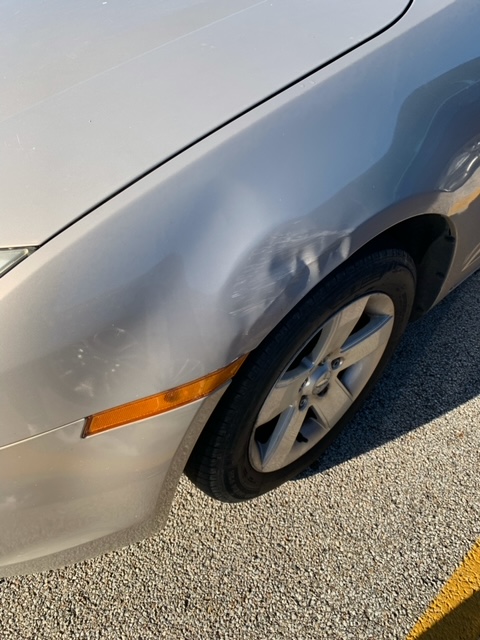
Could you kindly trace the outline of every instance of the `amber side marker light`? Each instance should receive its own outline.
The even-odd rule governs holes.
[[[93,415],[87,418],[82,437],[92,436],[117,427],[123,426],[135,421],[152,417],[203,398],[215,391],[235,375],[247,356],[243,356],[227,366],[204,377],[149,397],[134,401]]]

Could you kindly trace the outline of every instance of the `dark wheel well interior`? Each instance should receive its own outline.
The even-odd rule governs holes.
[[[455,240],[448,221],[444,216],[437,214],[424,214],[404,221],[390,228],[365,245],[351,257],[355,257],[360,253],[367,253],[379,248],[394,246],[405,249],[412,257],[417,267],[417,288],[411,320],[419,318],[431,308],[437,297],[448,273],[453,256],[455,244]]]

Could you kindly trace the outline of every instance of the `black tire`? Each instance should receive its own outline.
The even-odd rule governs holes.
[[[333,441],[359,408],[385,368],[408,322],[415,294],[416,274],[414,262],[405,251],[398,249],[383,249],[359,258],[340,268],[323,281],[302,300],[249,356],[220,401],[197,443],[186,468],[187,475],[199,488],[212,497],[227,502],[236,502],[253,498],[273,489],[311,465]],[[258,431],[253,435],[257,417],[271,391],[292,364],[292,360],[306,344],[322,335],[320,329],[336,315],[340,317],[343,309],[371,295],[374,300],[380,296],[371,294],[382,294],[393,303],[392,326],[390,337],[385,339],[386,346],[368,381],[343,415],[325,435],[303,455],[282,467],[268,472],[262,471],[252,465],[252,451]]]

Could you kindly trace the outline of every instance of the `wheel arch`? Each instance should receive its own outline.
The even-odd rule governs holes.
[[[415,320],[425,314],[435,303],[441,291],[448,274],[453,259],[455,247],[455,235],[447,217],[443,215],[434,213],[426,213],[408,219],[393,225],[362,246],[349,257],[348,261],[357,259],[359,255],[367,253],[377,249],[395,246],[403,249],[409,253],[414,260],[417,270],[417,287],[411,320]]]
[[[264,297],[269,303],[250,321],[234,314],[234,319],[245,322],[229,346],[229,360],[254,350],[287,315],[317,286],[325,279],[334,277],[338,270],[367,254],[378,250],[392,248],[403,249],[412,256],[417,272],[417,286],[413,309],[409,319],[414,320],[425,314],[439,298],[449,274],[455,250],[455,229],[447,216],[435,213],[419,213],[408,218],[400,218],[396,209],[389,209],[379,216],[373,216],[349,232],[345,230],[324,245],[316,246],[314,233],[300,235],[308,237],[305,246],[301,242],[281,243],[274,239],[268,245],[268,238],[263,238],[254,251],[248,254],[242,265],[228,282],[228,291],[234,290],[235,281],[242,282],[242,297],[235,297],[235,305],[240,298],[243,308],[256,310]],[[278,237],[289,237],[288,229]],[[277,264],[283,268],[276,269]]]

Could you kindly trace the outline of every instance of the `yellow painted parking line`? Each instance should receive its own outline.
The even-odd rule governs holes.
[[[462,563],[442,589],[438,596],[428,608],[425,614],[417,623],[408,636],[406,640],[480,640],[480,539],[467,555]]]

